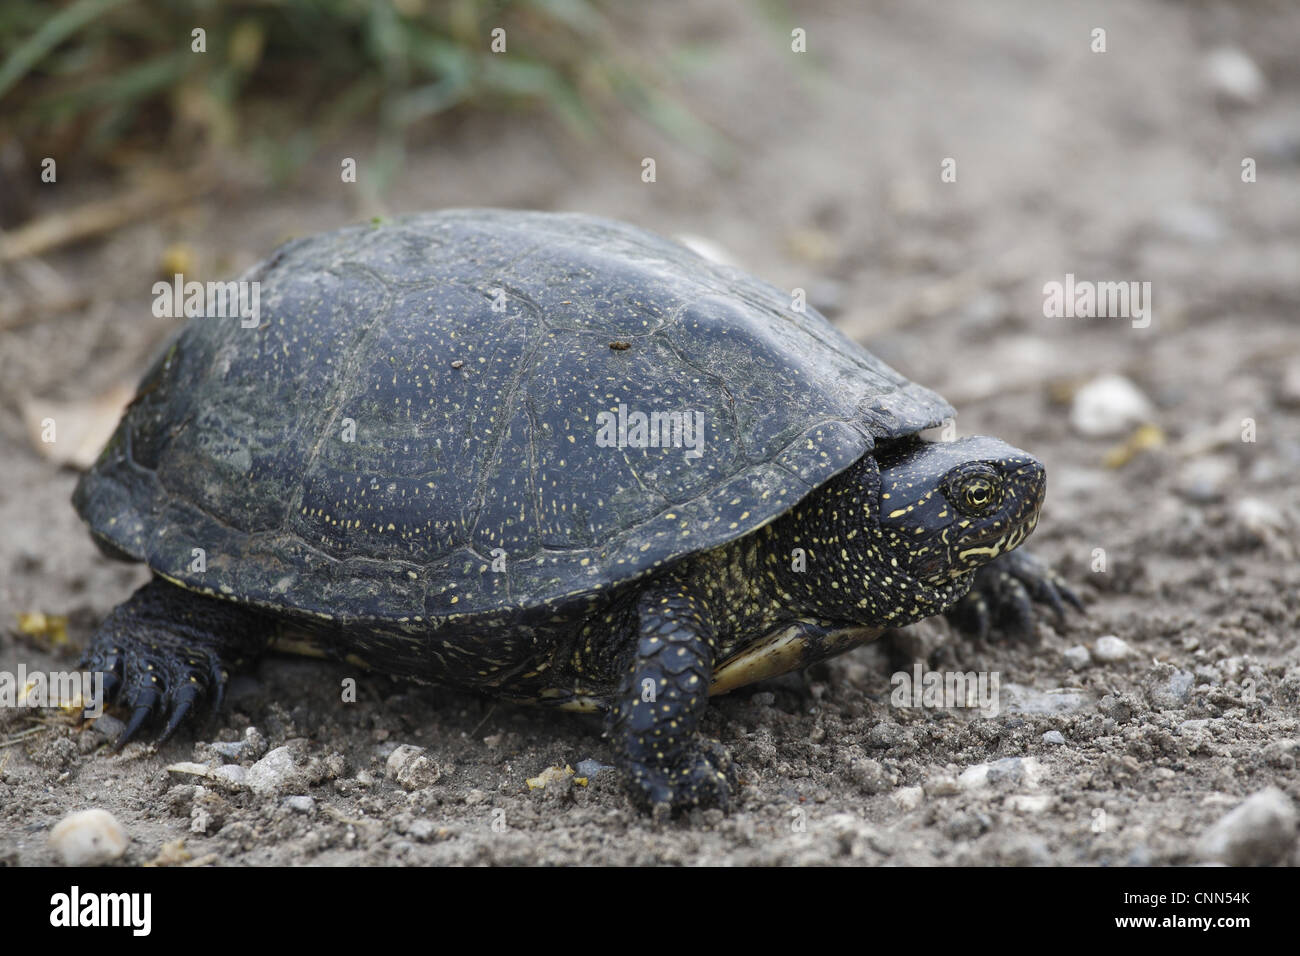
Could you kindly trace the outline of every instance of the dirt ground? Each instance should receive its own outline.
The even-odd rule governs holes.
[[[811,301],[905,374],[940,391],[959,408],[959,434],[994,434],[1041,457],[1050,477],[1044,516],[1029,545],[1078,587],[1088,613],[1042,629],[1039,644],[959,639],[943,622],[928,622],[815,669],[716,699],[705,726],[731,749],[743,781],[730,816],[711,810],[657,823],[631,809],[612,770],[612,752],[593,721],[364,675],[318,661],[274,657],[232,683],[225,711],[161,747],[139,742],[112,756],[106,730],[37,711],[0,711],[0,863],[51,864],[50,828],[71,811],[107,808],[131,837],[124,862],[256,864],[594,863],[1176,865],[1211,858],[1200,837],[1243,799],[1273,786],[1300,804],[1300,580],[1296,550],[1300,482],[1300,9],[1290,4],[838,2],[802,3],[788,25],[740,3],[658,4],[630,17],[640,49],[673,64],[678,98],[729,140],[731,153],[710,159],[628,115],[606,141],[582,142],[542,115],[471,115],[418,141],[398,182],[377,198],[340,181],[333,153],[291,187],[268,187],[251,166],[231,166],[223,189],[189,206],[44,257],[41,276],[89,297],[89,305],[0,331],[0,670],[68,669],[97,622],[147,574],[100,558],[68,502],[77,475],[38,454],[24,420],[60,403],[83,403],[136,374],[174,322],[149,315],[149,288],[179,243],[201,279],[233,275],[285,239],[382,213],[478,204],[591,211],[715,243],[737,263],[780,286],[808,288]],[[890,675],[920,660],[928,670],[997,672],[1001,713],[892,706]],[[1069,274],[1081,280],[1150,282],[1154,319],[1043,317],[1043,286]],[[1126,376],[1150,403],[1107,435],[1084,435],[1072,420],[1081,386],[1109,373]],[[61,647],[18,633],[18,613],[67,615],[69,642]],[[105,183],[65,182],[41,195],[40,211],[69,208],[105,193]],[[1243,861],[1300,863],[1292,829]],[[31,292],[31,268],[0,270],[1,299]],[[566,764],[580,771],[534,789],[526,781]],[[340,703],[340,680],[358,678],[359,702]],[[807,30],[808,54],[790,52],[791,27]],[[208,777],[169,766],[243,767]],[[367,142],[342,146],[366,171]],[[1093,27],[1106,29],[1106,53],[1091,51]],[[656,158],[657,182],[640,179],[645,156]],[[956,159],[957,182],[940,181],[944,159]],[[1254,159],[1257,182],[1242,182],[1242,159]]]

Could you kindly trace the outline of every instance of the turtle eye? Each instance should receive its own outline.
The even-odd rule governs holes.
[[[1000,506],[1003,495],[1001,478],[997,471],[989,466],[976,464],[962,469],[958,474],[952,475],[945,491],[947,496],[954,506],[967,515],[979,517],[989,514]]]
[[[962,499],[971,512],[982,513],[992,505],[995,492],[991,482],[984,478],[975,478],[965,483],[962,489]]]

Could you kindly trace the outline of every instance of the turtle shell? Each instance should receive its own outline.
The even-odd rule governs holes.
[[[953,414],[949,405],[841,335],[816,310],[795,311],[789,294],[632,226],[584,215],[490,210],[454,210],[344,229],[287,244],[244,277],[259,284],[260,322],[194,317],[160,355],[99,460],[78,484],[73,502],[105,551],[145,562],[156,572],[188,588],[335,620],[426,622],[575,601],[752,532],[778,516],[884,439],[913,433]],[[636,413],[702,424],[702,442],[663,426],[667,447],[649,447]]]

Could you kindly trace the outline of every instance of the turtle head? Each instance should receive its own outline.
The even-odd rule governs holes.
[[[1045,471],[1041,463],[1028,454],[992,437],[970,437],[948,442],[912,442],[889,444],[876,450],[880,486],[878,524],[883,552],[908,576],[925,587],[944,592],[954,583],[964,589],[974,570],[1018,546],[1035,529],[1045,490]]]

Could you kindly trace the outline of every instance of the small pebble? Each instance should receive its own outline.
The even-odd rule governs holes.
[[[1108,663],[1121,661],[1131,656],[1132,650],[1126,642],[1114,635],[1107,635],[1100,638],[1095,642],[1092,653],[1097,660]]]
[[[1187,462],[1180,470],[1175,480],[1175,488],[1184,497],[1193,502],[1202,504],[1219,500],[1233,486],[1239,483],[1237,463],[1227,456],[1209,456]]]
[[[888,773],[878,761],[868,758],[855,759],[848,769],[847,775],[860,789],[863,793],[872,794],[883,792],[889,788],[891,784]]]
[[[930,796],[950,796],[959,792],[960,788],[955,780],[949,776],[938,776],[926,782],[924,789],[925,793]]]
[[[243,752],[247,747],[247,741],[242,740],[233,742],[222,741],[214,742],[209,745],[210,749],[215,753],[229,760],[234,761],[240,759]]]
[[[1149,399],[1127,378],[1117,375],[1105,375],[1086,384],[1077,391],[1073,400],[1070,416],[1071,426],[1081,434],[1090,437],[1118,436],[1126,432],[1133,426],[1152,420],[1154,409]]]
[[[1263,539],[1271,534],[1285,532],[1288,528],[1288,521],[1283,512],[1273,504],[1257,498],[1243,497],[1236,501],[1233,508],[1234,517],[1242,527]]]
[[[437,834],[440,827],[434,821],[427,819],[421,818],[413,821],[407,828],[407,833],[413,838],[422,842],[427,842],[433,839]]]
[[[403,744],[394,749],[387,759],[386,768],[386,776],[404,788],[410,790],[422,789],[438,782],[441,777],[441,770],[433,760],[428,757],[424,748],[407,744]]]
[[[1040,689],[1009,683],[1001,684],[1002,710],[1008,714],[1018,713],[1025,714],[1059,714],[1077,711],[1083,708],[1088,702],[1084,694],[1062,688]]]
[[[896,790],[891,794],[891,798],[898,807],[905,812],[916,809],[924,800],[924,788],[917,786],[903,787]]]
[[[112,741],[116,740],[125,728],[124,722],[108,714],[104,714],[95,720],[92,727],[95,732]]]
[[[1066,742],[1062,732],[1055,730],[1046,732],[1042,736],[1042,741],[1047,744],[1052,745],[1064,745]]]
[[[1098,711],[1107,717],[1111,724],[1110,728],[1103,727],[1103,733],[1112,733],[1114,725],[1127,722],[1132,719],[1135,709],[1131,700],[1123,695],[1113,695],[1107,694],[1097,703]]]
[[[865,742],[867,746],[878,749],[892,748],[903,743],[907,736],[905,729],[898,724],[892,723],[880,722],[871,727],[867,734]]]
[[[1160,210],[1157,215],[1158,226],[1165,235],[1171,238],[1188,242],[1209,243],[1217,241],[1222,238],[1225,231],[1222,221],[1214,211],[1202,205],[1190,203],[1176,203]]]
[[[242,742],[245,748],[240,756],[254,760],[260,759],[267,753],[268,745],[264,737],[255,726],[250,726],[245,729]]]
[[[578,762],[575,767],[576,774],[581,777],[592,778],[603,771],[615,769],[612,766],[603,764],[592,758],[588,758]]]
[[[1050,806],[1052,799],[1050,795],[1044,794],[1014,794],[1007,797],[1005,804],[1011,811],[1028,814],[1035,814],[1043,812]]]
[[[285,798],[284,805],[292,810],[303,813],[310,814],[315,811],[315,801],[311,796],[303,795],[293,795]]]
[[[1086,647],[1082,645],[1076,645],[1067,649],[1063,654],[1064,660],[1071,670],[1078,671],[1087,667],[1091,664],[1092,658],[1090,653]]]
[[[990,763],[983,763],[970,766],[959,776],[957,783],[961,789],[976,790],[993,785],[1021,785],[1036,786],[1041,773],[1041,767],[1034,758],[1007,757]]]
[[[119,859],[125,854],[129,839],[125,831],[113,815],[106,810],[97,808],[73,813],[59,821],[51,831],[49,839],[52,847],[65,866],[88,866],[101,865]]]
[[[1254,794],[1207,829],[1198,842],[1196,850],[1200,859],[1232,866],[1269,865],[1285,859],[1296,841],[1296,811],[1289,798],[1279,789],[1271,787]]]
[[[1184,707],[1190,697],[1195,682],[1195,676],[1189,671],[1174,668],[1166,664],[1154,668],[1145,681],[1148,698],[1153,707],[1159,710],[1169,710]]]
[[[1209,52],[1203,60],[1202,69],[1208,83],[1215,93],[1227,101],[1241,105],[1249,106],[1259,102],[1267,90],[1267,81],[1257,65],[1246,53],[1236,47],[1219,47]]]
[[[1258,498],[1244,497],[1235,501],[1232,508],[1232,518],[1237,532],[1250,543],[1264,546],[1283,560],[1294,561],[1300,549],[1297,545],[1298,536],[1294,533],[1288,514],[1272,503]]]
[[[245,783],[256,793],[272,793],[296,781],[298,777],[296,763],[288,748],[283,746],[272,750],[245,771]]]
[[[991,784],[1002,785],[1025,785],[1031,787],[1036,787],[1043,772],[1042,766],[1034,757],[1007,757],[995,761],[988,765],[987,781]]]
[[[970,766],[958,776],[957,784],[960,789],[969,790],[981,789],[989,784],[990,764],[983,763]]]
[[[241,786],[247,784],[248,770],[237,764],[226,764],[213,769],[208,775],[213,778],[224,781],[235,786]]]

